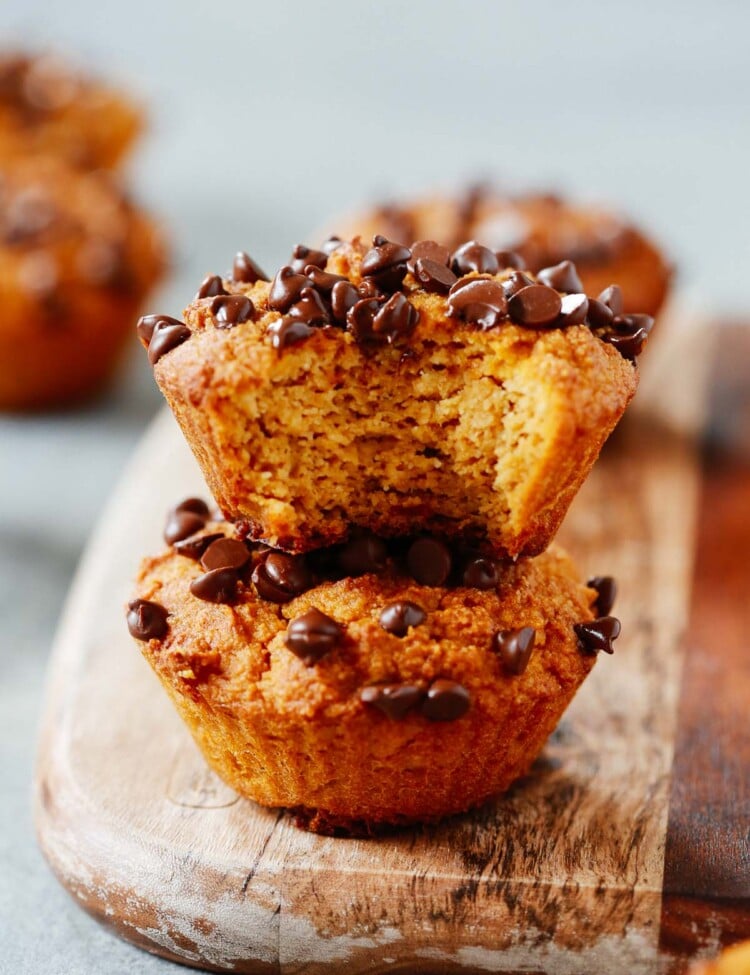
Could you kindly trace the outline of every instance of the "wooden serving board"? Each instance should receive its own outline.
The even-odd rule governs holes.
[[[714,954],[722,943],[750,936],[750,751],[747,728],[750,670],[746,635],[750,621],[750,456],[718,455],[723,439],[750,444],[749,341],[741,331],[725,331],[715,344],[709,329],[662,334],[649,354],[640,407],[618,432],[575,503],[562,535],[588,574],[612,573],[619,579],[622,632],[614,657],[600,660],[529,776],[506,795],[474,814],[378,840],[334,840],[297,831],[287,816],[240,799],[208,770],[150,670],[127,635],[122,614],[138,559],[159,547],[164,510],[178,499],[206,488],[170,416],[162,415],[150,430],[96,532],[72,590],[55,646],[37,774],[36,817],[40,843],[54,871],[80,904],[121,936],[151,951],[192,966],[249,973],[500,972],[609,975],[683,971],[686,957]],[[708,451],[693,433],[710,427],[715,447]]]

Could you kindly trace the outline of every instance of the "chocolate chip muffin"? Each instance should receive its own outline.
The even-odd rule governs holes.
[[[492,556],[532,555],[546,549],[573,498],[637,387],[636,360],[653,323],[647,315],[624,315],[622,295],[616,285],[588,298],[573,264],[567,260],[531,276],[512,255],[498,254],[472,240],[452,251],[430,240],[406,247],[376,235],[371,246],[332,240],[316,251],[300,244],[272,281],[244,254],[228,277],[208,276],[181,321],[155,314],[141,319],[138,328],[159,384],[197,458],[224,516],[242,523],[247,536],[295,553],[343,541],[356,528],[391,537],[425,531],[481,547]]]
[[[569,558],[559,549],[515,564],[497,562],[425,535],[393,542],[362,534],[344,545],[298,557],[239,539],[233,525],[211,519],[207,505],[195,498],[182,502],[168,517],[165,536],[171,547],[142,563],[134,598],[127,608],[128,626],[213,769],[238,792],[264,805],[294,809],[300,824],[321,832],[367,834],[383,826],[430,820],[469,809],[503,790],[527,771],[602,649],[610,653],[620,625],[611,615],[612,579],[599,579],[583,586]]]
[[[37,156],[0,163],[0,409],[36,409],[63,406],[81,401],[98,392],[111,377],[121,357],[144,299],[161,277],[165,265],[163,243],[152,221],[126,198],[109,175],[86,172],[51,157]]]
[[[77,166],[95,169],[115,167],[131,146],[142,125],[140,113],[128,99],[98,81],[83,76],[58,56],[11,53],[0,57],[0,160],[32,154],[52,155]]]
[[[672,268],[654,242],[641,230],[605,208],[577,203],[551,194],[512,195],[486,186],[476,186],[454,195],[436,195],[399,203],[384,204],[332,223],[332,230],[344,237],[360,236],[369,239],[375,232],[406,241],[433,237],[455,247],[465,240],[475,238],[493,248],[515,252],[533,272],[567,259],[575,263],[587,294],[597,294],[616,281],[622,290],[625,311],[657,315],[667,297],[672,277]]]

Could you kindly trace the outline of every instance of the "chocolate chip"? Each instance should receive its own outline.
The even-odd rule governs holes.
[[[201,535],[192,535],[173,543],[173,547],[174,551],[181,555],[195,560],[199,560],[208,547],[215,541],[224,537],[220,532]]]
[[[233,281],[242,283],[253,284],[259,280],[268,281],[269,279],[267,275],[247,253],[243,251],[238,251],[234,258],[231,276]]]
[[[346,543],[339,553],[338,559],[340,567],[346,576],[359,576],[364,574],[381,572],[385,568],[387,557],[387,548],[384,542],[375,536],[367,534],[353,538]]]
[[[378,298],[365,298],[359,300],[351,307],[346,316],[347,327],[358,343],[362,344],[373,340],[373,319],[383,304],[383,300]]]
[[[294,247],[289,266],[296,272],[302,272],[309,265],[313,265],[319,268],[325,268],[328,259],[328,255],[325,251],[312,249],[302,244],[299,244]]]
[[[613,345],[624,358],[633,361],[641,353],[653,326],[654,320],[649,315],[634,314],[625,316],[615,316],[612,325],[612,330],[600,335],[603,341]]]
[[[325,271],[313,265],[307,265],[304,269],[304,274],[309,280],[311,284],[317,291],[326,296],[330,295],[335,285],[342,282],[348,283],[347,279],[343,276]]]
[[[407,635],[409,628],[420,626],[427,619],[427,615],[423,609],[415,603],[407,601],[398,601],[387,606],[383,609],[379,617],[379,622],[382,628],[397,637],[403,637]]]
[[[528,627],[499,631],[493,636],[492,648],[497,653],[506,672],[515,675],[521,675],[526,669],[535,643],[536,633],[533,627]]]
[[[361,273],[363,277],[372,277],[378,287],[386,291],[393,291],[400,287],[407,271],[407,262],[411,257],[410,249],[400,244],[388,240],[377,234],[373,239],[373,246],[364,256],[361,266]]]
[[[447,268],[450,264],[451,258],[450,250],[446,247],[432,240],[421,240],[411,244],[411,257],[407,263],[408,270],[414,273],[417,260],[429,260]]]
[[[470,241],[461,245],[451,256],[451,266],[454,272],[459,276],[468,274],[472,272],[494,274],[498,273],[499,267],[497,257],[493,251],[475,241]]]
[[[526,263],[523,257],[515,251],[509,250],[498,250],[495,254],[500,269],[511,268],[522,270],[526,269]]]
[[[462,579],[464,586],[484,590],[494,589],[498,583],[499,577],[496,563],[489,559],[479,557],[469,560],[464,569]]]
[[[273,348],[280,351],[309,337],[316,330],[305,322],[286,316],[273,322],[267,327],[266,334],[271,337],[271,343]]]
[[[600,617],[608,616],[614,604],[617,593],[617,585],[615,579],[610,576],[596,576],[588,580],[587,586],[597,592],[597,598],[594,604],[594,609]]]
[[[418,312],[402,293],[395,293],[377,310],[372,319],[372,331],[374,336],[392,343],[409,335],[416,326],[419,316]]]
[[[392,720],[400,720],[419,703],[424,694],[419,687],[404,683],[385,683],[367,686],[360,691],[360,700],[364,703],[375,707]]]
[[[612,325],[614,320],[614,316],[610,308],[598,299],[589,298],[589,303],[587,315],[588,324],[593,328],[606,328]]]
[[[151,601],[137,599],[128,604],[127,623],[130,634],[136,639],[146,642],[152,639],[162,639],[166,634],[168,630],[167,618],[168,614],[167,610],[159,604]]]
[[[529,285],[519,291],[510,298],[508,308],[511,319],[517,324],[529,327],[543,327],[553,325],[558,317],[562,308],[561,298],[555,290],[543,285]]]
[[[227,295],[228,293],[224,288],[222,278],[218,275],[207,275],[201,284],[195,298],[197,300],[218,296]]]
[[[506,317],[508,305],[504,291],[501,285],[493,280],[482,278],[471,278],[458,281],[450,291],[448,301],[448,312],[450,316],[458,317],[467,322],[477,324],[483,329],[489,329],[497,325]]]
[[[308,287],[301,290],[299,300],[289,309],[288,316],[310,325],[327,323],[329,319],[328,312],[322,299],[313,287]]]
[[[540,283],[561,292],[568,294],[583,292],[584,288],[574,264],[569,260],[564,260],[558,264],[541,269],[537,274],[537,278]]]
[[[148,349],[153,334],[157,326],[161,327],[172,326],[183,326],[183,322],[169,316],[157,314],[149,314],[141,317],[138,321],[136,327],[137,334],[140,341],[144,348]]]
[[[178,512],[185,511],[189,511],[202,516],[207,520],[210,515],[210,509],[208,505],[202,498],[194,497],[189,497],[175,506],[173,510]]]
[[[249,320],[254,315],[254,305],[248,297],[238,294],[232,295],[220,295],[214,298],[210,307],[218,327],[231,327]]]
[[[308,666],[315,664],[321,657],[341,643],[344,637],[344,629],[334,620],[316,608],[313,608],[289,623],[285,640],[287,647],[300,658]]]
[[[312,585],[313,581],[304,559],[279,552],[271,552],[257,564],[252,574],[252,580],[260,597],[270,602],[282,605],[309,589]]]
[[[206,550],[201,559],[201,565],[207,571],[226,568],[239,571],[250,561],[250,553],[244,543],[235,538],[223,537],[213,542]]]
[[[352,309],[359,299],[357,290],[348,280],[343,280],[334,284],[331,293],[331,304],[333,317],[336,322],[343,324],[346,322],[348,312]]]
[[[508,299],[524,288],[535,283],[534,279],[520,271],[516,271],[500,282],[507,300]]]
[[[379,288],[374,279],[370,278],[363,278],[357,288],[357,292],[360,298],[372,298],[385,299],[387,296],[385,292]]]
[[[156,323],[148,349],[148,358],[151,365],[154,365],[165,355],[186,341],[191,337],[191,332],[184,324],[172,324]]]
[[[622,292],[619,286],[615,285],[611,285],[599,294],[598,300],[610,309],[615,317],[624,314],[624,302]]]
[[[216,603],[232,603],[236,598],[239,579],[238,573],[234,569],[226,568],[218,568],[209,571],[193,580],[190,585],[190,592],[200,600]]]
[[[302,290],[310,286],[310,281],[305,275],[294,271],[290,266],[284,266],[277,273],[272,282],[268,298],[269,307],[284,314],[299,298]]]
[[[432,683],[422,704],[421,711],[424,717],[432,721],[451,721],[462,717],[468,710],[470,706],[470,696],[468,691],[460,684],[451,680],[439,679]]]
[[[430,586],[440,586],[445,582],[451,571],[452,561],[450,552],[446,545],[437,539],[429,537],[422,537],[414,541],[407,552],[407,563],[410,573],[419,584]]]
[[[589,305],[589,300],[585,294],[565,294],[561,300],[561,311],[556,324],[557,327],[567,327],[582,324],[585,320],[588,313]]]
[[[621,626],[618,619],[607,614],[590,622],[574,624],[574,629],[579,641],[579,646],[582,651],[589,653],[597,653],[601,651],[612,654],[614,650],[612,643],[620,634]]]
[[[343,242],[340,237],[333,235],[321,244],[321,250],[329,255],[335,251]]]
[[[428,292],[442,294],[446,294],[458,279],[454,273],[446,266],[427,258],[419,258],[415,264],[413,273],[416,281]]]
[[[207,517],[192,511],[175,509],[168,514],[164,530],[164,538],[167,544],[170,545],[187,538],[202,530],[205,526]]]

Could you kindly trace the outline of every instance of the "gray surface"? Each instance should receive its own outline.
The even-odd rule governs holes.
[[[552,184],[586,197],[610,199],[642,219],[667,243],[682,269],[682,287],[705,309],[746,312],[749,257],[745,176],[750,160],[749,75],[746,53],[750,8],[745,2],[605,4],[591,0],[575,6],[545,0],[536,4],[395,2],[364,4],[145,3],[96,4],[73,0],[52,15],[48,0],[2,0],[0,22],[2,34],[29,43],[61,43],[135,88],[152,103],[153,132],[133,171],[142,195],[166,217],[178,249],[177,277],[154,308],[175,313],[206,270],[224,268],[239,245],[270,267],[324,218],[377,192],[403,191],[495,172],[515,186]],[[135,361],[117,391],[95,408],[63,417],[0,420],[0,769],[0,971],[40,975],[157,972],[171,967],[112,938],[81,913],[53,881],[34,845],[29,809],[30,782],[44,668],[59,608],[89,529],[157,400],[141,360]]]

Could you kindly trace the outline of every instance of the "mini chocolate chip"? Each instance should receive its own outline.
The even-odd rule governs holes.
[[[204,528],[207,517],[189,510],[174,510],[168,513],[163,535],[167,544],[171,545],[178,541],[188,538]]]
[[[526,287],[535,284],[534,279],[517,269],[500,283],[502,287],[506,297],[508,299],[521,290]]]
[[[522,270],[526,269],[526,263],[523,257],[515,251],[509,250],[498,250],[495,254],[500,269],[511,268]]]
[[[312,249],[302,244],[297,244],[293,250],[289,266],[296,272],[304,271],[305,267],[309,265],[313,265],[319,268],[325,268],[328,259],[328,255],[325,251]]]
[[[317,291],[326,296],[330,295],[334,286],[339,283],[344,282],[348,283],[347,279],[343,276],[325,271],[313,265],[307,265],[304,269],[304,273],[312,285]]]
[[[269,307],[282,313],[286,312],[299,298],[301,291],[310,285],[309,279],[303,274],[295,272],[290,266],[284,266],[277,273],[272,282],[268,298]]]
[[[464,586],[484,590],[494,589],[497,585],[499,578],[496,562],[482,557],[477,557],[469,561],[464,568],[462,580]]]
[[[526,669],[535,643],[536,633],[533,627],[528,627],[499,631],[493,636],[492,648],[499,656],[504,669],[509,673],[515,675],[521,675]]]
[[[196,300],[229,294],[224,288],[222,278],[218,275],[207,275],[200,286],[195,298]]]
[[[460,246],[451,256],[451,266],[454,272],[459,276],[468,274],[472,272],[494,274],[498,273],[499,267],[497,257],[493,251],[475,241],[470,241]]]
[[[561,302],[561,311],[556,324],[557,327],[565,327],[582,324],[585,320],[588,312],[589,304],[589,300],[586,295],[582,294],[567,294],[562,297]]]
[[[450,551],[444,543],[432,537],[427,536],[414,540],[407,553],[407,563],[410,573],[419,584],[430,586],[439,586],[443,584],[450,574],[452,563]]]
[[[242,541],[229,537],[223,537],[213,542],[206,550],[201,559],[201,565],[207,571],[226,568],[239,571],[250,561],[250,552]]]
[[[624,312],[624,302],[622,292],[619,286],[612,284],[598,295],[598,299],[611,310],[614,316],[621,316]]]
[[[178,323],[174,324],[156,323],[148,348],[148,360],[153,367],[162,357],[188,340],[191,336],[190,330],[185,325]]]
[[[603,651],[610,654],[614,653],[613,642],[620,634],[621,626],[618,619],[607,614],[590,622],[574,624],[574,629],[579,641],[579,646],[582,651],[589,653],[596,653]]]
[[[302,321],[286,316],[273,322],[267,327],[266,334],[270,335],[273,348],[280,351],[309,337],[316,329]]]
[[[334,284],[331,293],[331,304],[333,317],[336,322],[343,324],[346,322],[348,312],[356,304],[359,299],[357,289],[348,280],[342,280]]]
[[[231,327],[249,320],[254,315],[254,306],[251,300],[244,295],[238,294],[220,295],[214,298],[210,307],[218,327]]]
[[[137,335],[144,348],[148,349],[153,334],[157,326],[163,327],[168,326],[183,326],[183,322],[169,316],[158,314],[149,314],[141,317],[138,321],[136,327]]]
[[[243,251],[238,251],[234,258],[231,277],[234,282],[253,284],[259,280],[268,281],[269,279],[267,275],[247,253]]]
[[[423,609],[415,603],[407,601],[400,601],[388,605],[382,611],[379,617],[379,622],[382,628],[399,638],[406,636],[410,628],[419,626],[427,619],[427,615]]]
[[[428,260],[447,268],[450,264],[451,258],[450,250],[446,247],[432,240],[421,240],[411,244],[411,257],[407,263],[408,270],[414,273],[417,260]]]
[[[626,316],[616,316],[613,321],[613,331],[600,334],[600,338],[614,347],[626,359],[633,361],[641,353],[653,326],[654,320],[649,315],[634,314]]]
[[[476,324],[485,330],[496,326],[506,317],[508,305],[504,291],[501,285],[493,280],[484,278],[471,278],[457,282],[450,291],[448,301],[448,312],[450,316],[458,317],[467,322]]]
[[[288,310],[288,316],[297,320],[302,321],[309,325],[324,324],[329,321],[329,315],[323,300],[313,287],[306,287],[300,293],[300,299]]]
[[[136,639],[146,642],[152,639],[162,639],[168,631],[167,617],[168,613],[164,607],[157,603],[145,600],[137,599],[128,604],[127,623],[130,634]]]
[[[343,547],[338,556],[338,561],[341,569],[346,576],[359,576],[364,574],[381,572],[385,568],[387,557],[387,547],[382,540],[373,535],[367,534],[350,539]]]
[[[537,274],[537,278],[540,283],[561,292],[568,294],[583,292],[584,288],[574,264],[569,260],[564,260],[558,264],[541,269]]]
[[[178,512],[185,511],[189,511],[202,516],[207,520],[210,515],[210,509],[208,505],[202,498],[194,497],[189,497],[175,506],[173,510]]]
[[[415,264],[413,273],[416,281],[428,292],[442,294],[446,294],[458,279],[449,267],[427,258],[419,258]]]
[[[360,693],[360,700],[365,704],[371,705],[377,708],[391,720],[400,720],[422,700],[424,694],[419,687],[405,683],[374,684],[363,688]]]
[[[215,541],[224,537],[220,532],[201,535],[196,534],[177,541],[173,545],[174,551],[181,555],[195,560],[199,560],[208,547]]]
[[[357,342],[363,344],[373,339],[373,319],[383,303],[383,298],[365,298],[357,301],[349,310],[346,317],[347,327]]]
[[[372,318],[372,331],[374,335],[391,343],[407,336],[413,331],[419,318],[419,313],[402,293],[395,293],[379,308]]]
[[[508,305],[510,317],[516,324],[529,327],[543,327],[553,325],[559,316],[562,305],[560,296],[554,289],[543,285],[530,285],[520,290],[510,298]]]
[[[424,717],[432,721],[451,721],[462,717],[468,710],[470,706],[470,696],[465,687],[454,681],[440,678],[432,683],[422,704],[421,711]]]
[[[587,317],[588,324],[593,328],[607,328],[613,324],[614,316],[610,308],[601,301],[593,298],[589,298]]]
[[[597,598],[594,604],[594,609],[600,617],[608,616],[614,604],[617,593],[617,585],[615,579],[610,576],[595,576],[588,580],[587,586],[597,592]]]
[[[364,256],[361,266],[361,273],[363,277],[372,277],[379,288],[390,292],[400,287],[407,271],[407,262],[411,257],[410,249],[400,244],[388,240],[377,234],[373,239],[373,246]]]
[[[357,288],[357,292],[360,298],[380,298],[385,299],[386,293],[378,287],[373,278],[363,278]]]
[[[285,640],[287,647],[300,658],[308,666],[315,664],[321,657],[341,643],[344,637],[344,629],[334,620],[316,608],[313,608],[289,623]]]
[[[189,589],[192,594],[201,600],[216,603],[232,603],[236,597],[239,578],[237,571],[229,568],[218,568],[209,571],[199,576],[191,582]]]
[[[312,587],[313,580],[303,558],[272,551],[257,564],[252,574],[252,580],[261,598],[273,603],[284,604]]]

